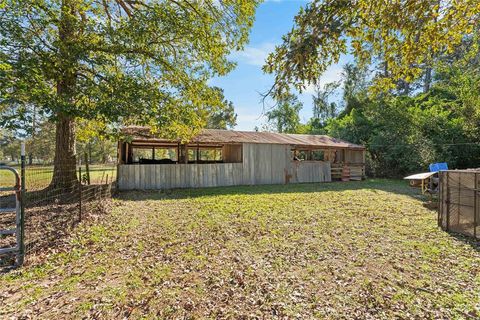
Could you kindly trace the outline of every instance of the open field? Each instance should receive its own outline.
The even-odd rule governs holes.
[[[480,317],[480,244],[438,230],[436,223],[437,213],[429,208],[428,204],[402,181],[371,180],[364,182],[218,188],[166,192],[128,192],[114,200],[109,214],[89,223],[81,224],[63,246],[49,256],[44,264],[31,266],[0,276],[0,318],[24,316],[47,319],[90,318],[247,318],[408,319],[474,319]]]
[[[50,184],[53,173],[53,166],[34,165],[26,166],[26,185],[29,190],[39,190],[45,188]],[[92,184],[98,184],[105,183],[108,174],[108,180],[115,179],[116,171],[116,165],[90,165],[90,179]],[[4,170],[0,170],[0,187],[11,186],[14,184],[13,174],[11,172]],[[20,174],[20,166],[15,165],[14,167]],[[86,173],[84,164],[82,167],[82,174]]]

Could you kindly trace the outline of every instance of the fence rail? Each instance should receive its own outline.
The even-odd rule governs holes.
[[[480,171],[476,170],[451,170],[447,171],[441,171],[439,174],[440,179],[438,224],[443,230],[456,232],[476,238],[480,238],[480,229],[479,225],[480,221]]]
[[[66,183],[71,187],[65,187],[65,181],[59,186],[52,183],[53,171],[53,165],[26,165],[21,175],[24,182],[25,192],[22,202],[25,218],[24,227],[25,259],[35,256],[41,256],[46,253],[69,232],[77,224],[88,216],[103,211],[105,200],[110,197],[115,187],[116,165],[90,165],[88,172],[84,166],[77,166],[77,173]],[[0,191],[0,207],[10,207],[16,199],[11,195]],[[4,229],[13,223],[14,215],[0,215],[0,229]],[[0,173],[0,189],[11,184],[8,176]],[[0,237],[0,248],[11,245],[12,239]]]

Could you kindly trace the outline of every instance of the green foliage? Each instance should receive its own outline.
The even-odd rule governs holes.
[[[209,113],[206,127],[212,129],[223,129],[232,128],[236,126],[237,122],[237,115],[234,110],[233,102],[230,101],[224,98],[224,91],[220,88],[216,88],[221,95],[225,106],[224,108],[220,109],[213,110]]]
[[[424,74],[424,70],[436,64],[438,54],[454,53],[457,47],[462,44],[465,36],[472,34],[478,22],[480,10],[480,3],[476,0],[446,1],[431,0],[419,1],[410,1],[394,0],[387,3],[383,0],[361,0],[357,1],[337,0],[313,0],[295,16],[295,24],[291,31],[284,36],[283,42],[270,54],[264,67],[265,72],[275,74],[275,84],[271,93],[276,97],[285,94],[291,85],[302,92],[309,84],[315,83],[330,64],[337,63],[342,54],[352,53],[361,67],[379,62],[382,66],[382,75],[374,79],[373,91],[394,89],[399,81],[411,82]]]
[[[451,168],[461,168],[478,167],[480,160],[480,145],[471,143],[479,142],[479,135],[469,125],[465,116],[458,107],[459,100],[452,100],[452,94],[441,90],[434,89],[429,93],[420,95],[414,98],[406,97],[391,97],[378,101],[370,101],[359,108],[353,108],[350,113],[343,117],[332,120],[327,126],[326,130],[330,135],[342,138],[355,143],[366,144],[368,153],[368,168],[371,174],[381,176],[396,176],[428,169],[428,165],[433,162],[447,162]]]
[[[335,102],[330,102],[329,98],[333,93],[340,85],[340,81],[326,84],[323,89],[318,85],[315,91],[315,95],[312,96],[313,100],[313,119],[317,121],[320,126],[324,126],[325,122],[330,119],[336,117],[338,110],[338,108]]]
[[[295,95],[290,93],[286,96],[278,100],[277,105],[270,111],[266,112],[266,116],[269,123],[273,125],[277,132],[284,133],[298,133],[301,126],[299,113],[302,108],[302,104]]]
[[[222,96],[215,88],[208,87],[207,82],[212,76],[224,75],[235,66],[226,58],[231,51],[241,49],[247,40],[249,29],[252,25],[257,1],[134,1],[114,0],[96,1],[4,0],[0,8],[0,110],[13,116],[1,120],[14,124],[9,120],[27,117],[23,110],[28,106],[35,105],[51,119],[55,120],[60,116],[109,124],[134,124],[151,125],[156,130],[169,135],[188,137],[197,129],[205,125],[208,112],[226,107]]]
[[[0,129],[0,156],[1,154],[0,160],[9,160],[7,162],[11,161],[14,162],[19,160],[20,156],[20,141],[13,136],[12,132],[4,129]]]
[[[471,168],[480,167],[480,93],[479,42],[478,34],[464,38],[454,53],[445,53],[437,56],[439,63],[429,70],[431,78],[425,76],[422,80],[407,84],[403,82],[397,83],[397,89],[375,96],[368,94],[375,82],[371,83],[372,75],[367,72],[367,68],[357,65],[347,64],[342,75],[343,85],[343,99],[340,103],[344,108],[336,117],[324,118],[318,117],[314,108],[314,116],[307,124],[309,134],[326,134],[367,146],[367,173],[371,175],[384,176],[399,176],[428,169],[428,165],[433,162],[447,162],[451,168]],[[314,96],[314,105],[319,101]]]

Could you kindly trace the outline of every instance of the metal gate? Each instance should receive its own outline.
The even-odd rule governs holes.
[[[23,188],[21,188],[20,176],[14,168],[7,166],[0,166],[0,171],[9,171],[13,176],[14,185],[0,187],[0,192],[2,193],[2,197],[8,198],[9,194],[13,194],[14,198],[14,203],[7,203],[4,207],[0,207],[0,214],[2,215],[2,219],[10,220],[9,228],[7,229],[0,230],[0,237],[3,239],[7,239],[0,247],[0,267],[8,266],[12,264],[18,266],[23,264],[24,252],[24,211],[22,199],[23,193]],[[14,237],[14,239],[8,241],[9,237]]]
[[[480,201],[479,197],[480,177],[480,171],[476,170],[451,170],[439,172],[440,182],[438,224],[443,230],[455,232],[480,239],[480,230],[479,226],[480,218]]]

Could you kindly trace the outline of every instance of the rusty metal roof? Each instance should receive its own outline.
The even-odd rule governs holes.
[[[355,144],[342,140],[323,135],[291,134],[287,134],[268,132],[261,132],[239,131],[215,129],[203,129],[200,134],[191,139],[190,143],[211,144],[246,143],[273,144],[284,144],[300,146],[315,147],[332,147],[353,149],[362,150],[366,148],[364,146]],[[122,132],[127,135],[132,137],[134,142],[143,142],[176,143],[180,140],[172,140],[160,138],[153,135],[148,127],[129,126],[124,128]]]

